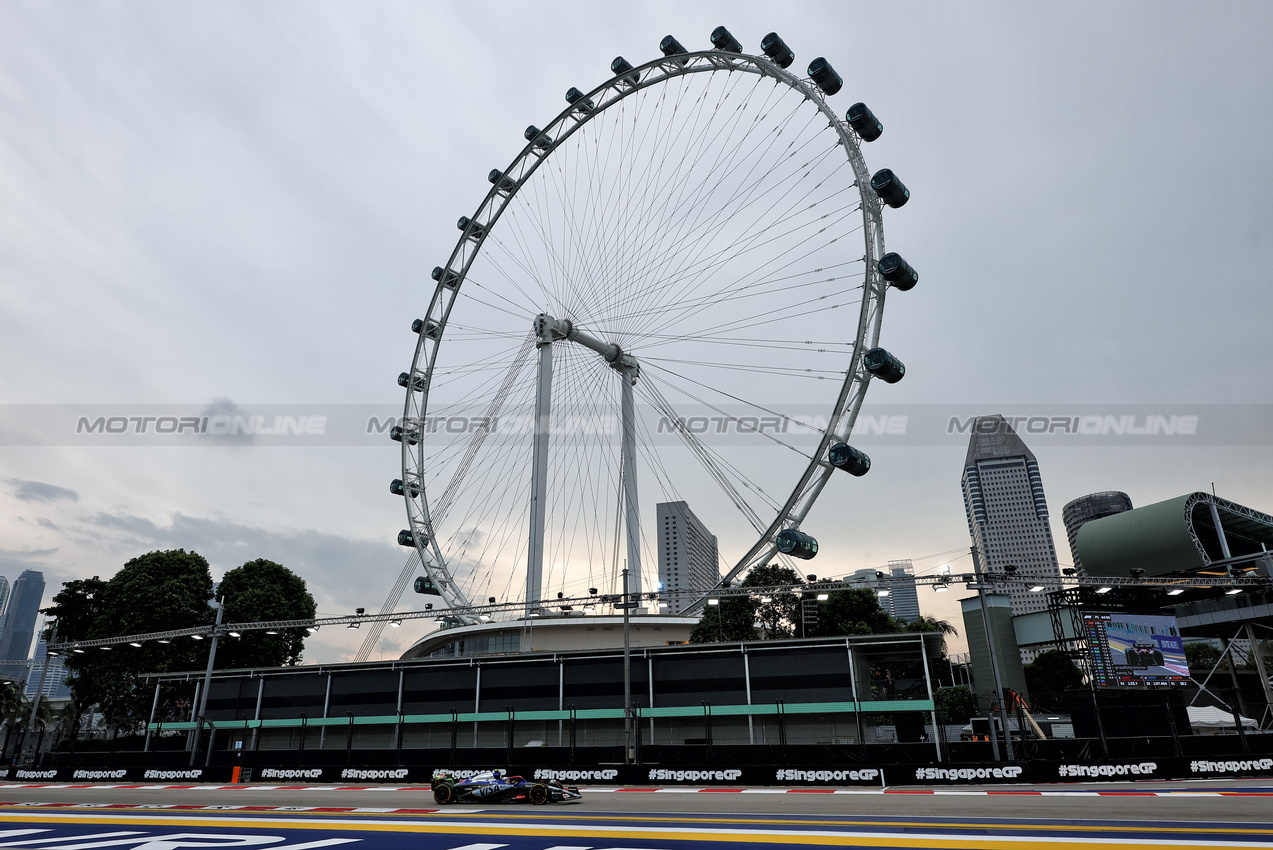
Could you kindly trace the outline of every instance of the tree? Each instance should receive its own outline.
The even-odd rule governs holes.
[[[1033,662],[1025,666],[1024,671],[1027,688],[1035,706],[1041,705],[1056,706],[1064,691],[1083,687],[1083,674],[1064,651],[1050,650],[1038,655]]]
[[[225,603],[224,623],[312,619],[316,612],[316,604],[303,579],[288,568],[269,560],[256,559],[227,572],[218,586],[217,598]],[[244,632],[241,637],[221,641],[218,650],[216,666],[221,669],[288,666],[301,663],[304,640],[309,634],[304,628],[294,628],[271,635],[263,631]]]
[[[755,640],[756,635],[753,605],[749,598],[741,596],[724,596],[719,599],[719,605],[708,605],[702,617],[690,634],[689,642],[693,644],[726,641],[742,641]]]
[[[861,588],[829,592],[828,599],[817,604],[818,623],[803,630],[805,636],[837,636],[867,634],[897,633],[905,630],[905,625],[888,614],[880,607],[876,591]],[[796,634],[801,634],[801,620],[803,616],[803,606],[797,612]]]
[[[66,583],[51,605],[42,612],[58,622],[58,640],[86,640],[129,634],[173,630],[211,624],[214,613],[209,605],[213,585],[208,564],[202,556],[182,549],[151,552],[128,561],[108,582],[97,578]],[[141,673],[197,669],[206,661],[207,648],[204,642],[182,639],[166,645],[151,641],[139,647],[121,646],[109,651],[94,649],[68,656],[67,661],[73,697],[79,705],[99,704],[105,718],[114,725],[133,725],[146,722],[154,691],[141,685]]]
[[[958,630],[949,621],[921,615],[916,620],[906,624],[905,628],[906,632],[938,632],[942,634],[941,652],[944,657],[948,649],[945,637],[958,635]]]
[[[947,724],[960,724],[967,723],[977,710],[975,698],[968,688],[963,686],[939,688],[934,694],[934,701],[940,723]]]
[[[1205,642],[1195,641],[1184,644],[1184,650],[1187,663],[1194,678],[1204,678],[1220,660],[1223,653],[1221,649]],[[1225,667],[1227,668],[1227,659]]]
[[[792,587],[793,591],[773,591],[766,597],[769,601],[762,601],[758,598],[752,600],[753,620],[761,624],[763,640],[794,637],[800,596],[796,591],[803,583],[801,576],[793,569],[770,564],[754,568],[742,583],[742,587]]]

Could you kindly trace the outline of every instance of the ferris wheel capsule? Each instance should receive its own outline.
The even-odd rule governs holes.
[[[899,254],[895,252],[888,252],[877,262],[877,269],[883,278],[892,286],[901,291],[908,291],[915,286],[919,278],[917,271]]]
[[[795,56],[794,52],[776,32],[770,32],[761,40],[761,51],[780,68],[786,69],[794,62]]]
[[[899,382],[905,374],[905,366],[899,359],[883,348],[877,347],[867,351],[863,358],[863,365],[868,372],[890,384]]]
[[[724,51],[734,53],[741,53],[743,48],[741,43],[732,35],[726,27],[722,26],[718,26],[711,34],[710,39],[714,48]]]
[[[851,106],[846,113],[846,120],[858,135],[866,142],[873,142],[881,136],[883,128],[880,121],[864,103],[859,102]]]
[[[660,42],[659,48],[666,58],[687,53],[687,51],[675,37],[671,35],[667,35]]]
[[[883,202],[892,208],[899,208],[906,204],[910,196],[909,190],[890,169],[885,168],[877,172],[871,179],[871,187]]]
[[[809,535],[791,528],[779,532],[775,539],[775,545],[780,553],[794,557],[807,560],[815,557],[818,551],[818,544],[816,539]]]
[[[865,475],[871,467],[871,460],[865,453],[847,444],[839,443],[830,448],[828,458],[829,462],[835,467],[857,477]]]
[[[610,67],[612,72],[623,81],[633,86],[637,85],[639,78],[636,73],[628,73],[633,71],[633,66],[624,57],[620,55],[613,60]]]
[[[817,57],[809,66],[807,70],[808,75],[827,96],[833,95],[840,91],[843,85],[843,80],[830,64],[824,57]]]

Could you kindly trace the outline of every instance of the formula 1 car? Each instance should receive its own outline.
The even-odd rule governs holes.
[[[1162,665],[1164,661],[1164,656],[1153,643],[1145,642],[1137,642],[1125,652],[1126,659],[1129,666],[1143,668]]]
[[[527,802],[539,805],[583,798],[577,788],[565,786],[555,780],[539,780],[529,781],[520,776],[509,776],[500,771],[481,772],[468,778],[457,779],[450,771],[439,771],[434,774],[432,788],[435,801],[442,805],[454,802],[484,802],[488,803]]]

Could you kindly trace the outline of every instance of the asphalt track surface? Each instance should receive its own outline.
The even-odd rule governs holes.
[[[996,850],[1090,847],[1236,848],[1273,846],[1273,782],[1250,781],[894,789],[829,793],[829,789],[586,789],[583,801],[539,807],[525,805],[437,807],[427,787],[219,786],[0,785],[0,848],[31,850],[180,850],[199,847],[258,847],[270,850],[313,850],[330,847],[371,850],[733,850],[757,843],[773,850],[831,846],[886,848],[989,848]]]

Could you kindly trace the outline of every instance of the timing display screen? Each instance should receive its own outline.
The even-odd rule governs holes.
[[[1189,684],[1189,670],[1175,617],[1161,616],[1110,614],[1083,614],[1083,621],[1097,687],[1160,687],[1183,686]]]

